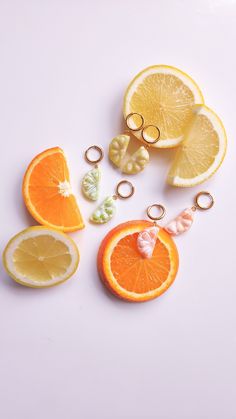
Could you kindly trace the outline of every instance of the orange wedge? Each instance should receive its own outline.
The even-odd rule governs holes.
[[[64,152],[58,146],[47,150],[36,156],[29,165],[24,176],[22,191],[25,204],[33,218],[43,225],[67,232],[75,231],[83,228],[84,224],[76,199],[72,192],[70,182],[69,172]]]
[[[117,296],[125,300],[137,302],[146,301],[157,297],[166,291],[173,282],[176,276],[178,269],[178,252],[174,242],[170,235],[162,229],[159,230],[156,243],[152,257],[148,259],[143,258],[140,254],[137,248],[137,237],[140,232],[149,227],[153,226],[153,223],[149,221],[131,221],[119,225],[108,233],[102,242],[99,250],[97,262],[99,275],[106,286]]]

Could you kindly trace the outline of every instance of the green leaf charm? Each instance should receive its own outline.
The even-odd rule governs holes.
[[[102,203],[93,213],[90,218],[90,222],[91,221],[98,224],[102,224],[107,222],[112,218],[115,213],[116,208],[115,205],[115,201],[113,197],[111,196],[109,197],[107,197]]]
[[[145,147],[141,146],[130,158],[125,164],[122,169],[122,172],[128,174],[135,174],[140,172],[145,168],[149,161],[149,154]]]
[[[129,144],[130,138],[128,135],[118,135],[117,137],[113,138],[113,139],[110,144],[109,149],[109,158],[112,162],[112,163],[118,167],[120,167],[124,158]]]
[[[82,190],[86,198],[87,198],[94,201],[98,199],[99,190],[101,174],[99,167],[96,167],[91,170],[87,172],[83,178],[82,183]]]

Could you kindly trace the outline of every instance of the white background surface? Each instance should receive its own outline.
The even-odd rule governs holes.
[[[225,125],[229,139],[228,152],[224,164],[215,177],[203,186],[186,190],[175,190],[165,185],[171,152],[152,152],[150,167],[133,180],[138,191],[131,201],[118,202],[118,214],[110,223],[99,227],[87,225],[85,230],[73,235],[80,249],[81,261],[78,272],[73,279],[58,287],[46,290],[34,290],[21,287],[9,279],[1,267],[0,296],[0,415],[2,419],[152,419],[235,419],[236,326],[235,223],[236,200],[235,151],[235,93],[236,89],[235,66],[236,4],[234,0],[171,1],[167,0],[86,1],[58,0],[26,1],[0,0],[0,56],[1,226],[1,252],[11,236],[34,222],[26,212],[21,197],[21,184],[24,170],[34,155],[49,147],[60,145],[67,154],[75,191],[80,196],[79,180],[89,167],[83,160],[83,153],[87,146],[95,143],[107,149],[110,139],[121,130],[122,97],[127,84],[136,73],[148,65],[162,63],[176,66],[191,74],[202,89],[207,104],[220,115]],[[156,201],[166,204],[169,219],[192,202],[194,194],[203,188],[215,194],[216,204],[211,211],[197,214],[191,232],[176,240],[180,255],[180,270],[174,285],[160,298],[151,302],[137,305],[118,301],[104,290],[97,276],[95,260],[99,243],[108,230],[122,221],[144,217],[145,207]],[[101,198],[113,192],[115,184],[122,176],[110,166],[106,158],[102,165],[103,174]],[[86,221],[94,206],[79,196],[80,206]]]

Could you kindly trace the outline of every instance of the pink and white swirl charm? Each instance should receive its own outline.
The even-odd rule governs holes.
[[[182,211],[177,217],[167,224],[164,228],[170,235],[175,236],[176,236],[185,232],[189,230],[193,222],[194,218],[194,213],[196,209],[195,207],[191,207],[193,208],[188,208]]]
[[[153,226],[142,231],[138,234],[137,243],[137,247],[139,252],[143,258],[151,258],[156,244],[157,237],[159,230],[158,226]]]

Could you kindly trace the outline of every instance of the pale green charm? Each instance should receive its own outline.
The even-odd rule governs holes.
[[[144,146],[141,146],[130,158],[125,164],[122,168],[122,172],[128,174],[136,174],[140,172],[145,168],[149,161],[149,154],[147,150]]]
[[[124,158],[129,144],[130,138],[130,136],[126,135],[118,135],[117,137],[113,138],[113,139],[110,144],[109,149],[109,157],[113,164],[117,166],[118,167],[120,167]]]
[[[82,190],[86,198],[90,199],[88,200],[96,201],[98,198],[100,183],[101,176],[101,172],[99,167],[96,167],[91,170],[87,172],[83,178],[82,183]]]
[[[115,209],[116,210],[114,197],[110,196],[106,198],[102,203],[93,213],[90,218],[90,222],[91,221],[98,224],[102,224],[107,222],[112,218],[115,213]]]

